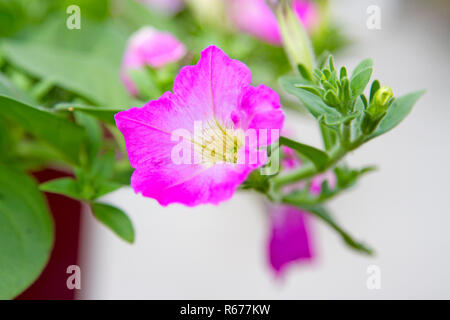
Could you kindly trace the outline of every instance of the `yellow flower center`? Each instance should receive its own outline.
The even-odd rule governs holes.
[[[194,151],[202,157],[202,162],[206,164],[214,164],[220,162],[237,163],[238,157],[238,151],[242,146],[244,142],[244,135],[242,131],[224,127],[215,120],[213,120],[202,124],[202,128],[201,133],[194,137]]]

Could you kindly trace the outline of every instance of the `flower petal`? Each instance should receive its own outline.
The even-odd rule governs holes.
[[[289,264],[306,260],[310,260],[313,256],[309,233],[309,223],[307,214],[295,207],[283,205],[275,205],[271,211],[271,221],[272,225],[271,236],[268,247],[269,251],[269,258],[270,264],[274,271],[278,274],[284,271]]]
[[[250,84],[251,80],[251,73],[247,66],[238,60],[232,60],[221,50],[214,46],[210,46],[201,52],[201,58],[196,65],[183,67],[175,80],[173,88],[174,93],[180,98],[180,105],[197,110],[197,116],[201,114],[201,119],[217,119],[223,125],[227,127],[232,127],[230,114],[236,108],[242,89]]]
[[[207,203],[216,204],[230,199],[240,184],[246,179],[252,168],[247,166],[237,166],[223,163],[207,168],[203,168],[200,166],[178,165],[169,164],[160,167],[152,166],[136,169],[132,177],[131,184],[134,190],[144,196],[156,199],[162,205],[167,205],[171,203],[180,203],[190,206],[194,206]]]
[[[247,86],[243,91],[243,93],[240,99],[238,111],[233,114],[233,121],[245,130],[250,129],[255,129],[259,133],[258,138],[260,138],[263,131],[259,130],[267,130],[267,137],[258,140],[258,147],[270,145],[273,141],[271,140],[278,140],[284,123],[285,116],[281,108],[281,104],[279,96],[274,90],[264,85],[260,85],[256,87]]]

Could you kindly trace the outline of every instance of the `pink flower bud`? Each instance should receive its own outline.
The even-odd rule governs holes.
[[[129,74],[130,70],[140,69],[145,66],[149,66],[153,68],[161,68],[182,58],[186,53],[186,47],[171,34],[167,32],[159,31],[151,27],[143,27],[130,37],[122,62],[121,71],[121,78],[128,91],[133,95],[137,95],[137,90]]]

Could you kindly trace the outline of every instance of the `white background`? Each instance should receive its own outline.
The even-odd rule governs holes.
[[[377,250],[376,258],[364,257],[349,250],[335,233],[319,221],[312,221],[317,257],[312,264],[292,266],[283,279],[275,279],[268,266],[265,252],[269,228],[262,203],[254,193],[240,194],[218,207],[206,206],[191,209],[175,205],[164,209],[153,200],[137,196],[129,189],[123,189],[104,199],[124,209],[132,217],[137,235],[135,245],[125,244],[86,213],[84,220],[82,282],[79,298],[110,299],[114,298],[159,299],[169,298],[182,299],[235,299],[360,298],[365,299],[398,298],[450,298],[450,212],[449,208],[450,156],[449,55],[450,1],[352,1],[334,0],[333,11],[356,43],[336,56],[336,64],[354,67],[360,59],[371,57],[375,62],[375,76],[392,87],[397,95],[424,88],[428,90],[407,119],[392,132],[371,142],[349,157],[349,163],[357,167],[372,164],[378,165],[379,171],[366,176],[357,187],[331,203],[331,207],[341,223],[357,237],[365,240]],[[313,122],[305,118],[291,117],[289,123],[295,127],[300,140],[317,144],[319,137]],[[382,30],[366,29],[366,7],[378,4],[382,11]],[[381,267],[381,290],[368,290],[366,286],[367,268],[371,263]]]

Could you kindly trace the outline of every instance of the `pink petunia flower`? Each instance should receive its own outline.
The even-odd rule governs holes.
[[[184,4],[184,0],[139,0],[139,1],[147,6],[152,10],[155,10],[164,13],[172,15],[178,12],[183,8]]]
[[[231,59],[217,47],[211,46],[202,51],[200,59],[196,65],[183,67],[174,81],[173,92],[166,92],[157,100],[151,101],[140,108],[132,108],[115,115],[116,125],[124,136],[130,163],[135,170],[131,179],[131,185],[136,192],[155,199],[162,205],[173,203],[180,203],[191,206],[208,203],[217,204],[230,198],[238,187],[247,177],[251,171],[264,165],[267,161],[266,151],[260,148],[268,145],[278,137],[284,121],[278,94],[267,86],[261,85],[257,87],[250,86],[251,73],[247,66],[239,61]],[[242,133],[252,130],[265,133],[258,135],[257,139],[251,139]],[[182,162],[176,159],[180,154],[178,150],[182,150]],[[277,132],[277,135],[267,134],[267,130]],[[184,132],[180,140],[178,135],[180,131]]]
[[[274,45],[282,45],[282,40],[278,22],[274,13],[268,5],[265,0],[228,0],[228,13],[231,21],[238,29],[254,36],[264,41]],[[314,3],[309,0],[293,0],[293,8],[299,19],[303,24],[307,30],[311,30],[317,21],[318,11]]]
[[[292,263],[311,260],[313,256],[310,231],[310,223],[308,214],[295,207],[284,205],[273,205],[270,211],[271,233],[268,245],[268,254],[270,265],[277,275],[281,275],[287,266]]]
[[[161,68],[182,58],[186,53],[186,49],[183,43],[179,41],[171,34],[167,32],[162,32],[150,27],[143,27],[131,36],[129,41],[122,61],[121,70],[121,79],[130,94],[136,96],[138,93],[137,89],[129,75],[130,70],[140,69],[145,66],[149,66],[153,68]]]

